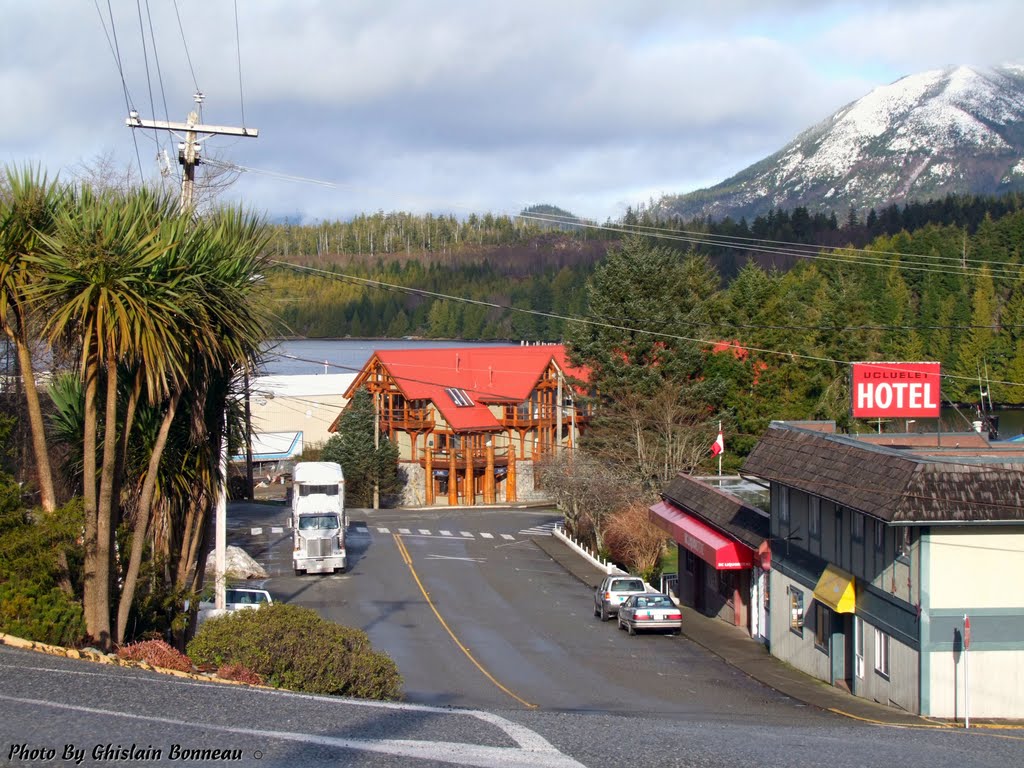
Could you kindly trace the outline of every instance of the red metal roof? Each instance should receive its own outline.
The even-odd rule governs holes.
[[[537,346],[475,347],[392,350],[377,350],[371,358],[379,360],[408,400],[428,399],[433,402],[452,428],[461,431],[502,429],[500,424],[487,407],[488,402],[518,404],[528,399],[552,360],[569,376],[586,380],[589,374],[587,369],[569,367],[563,345],[541,345]],[[448,388],[461,389],[474,403],[470,406],[457,406],[446,392]]]

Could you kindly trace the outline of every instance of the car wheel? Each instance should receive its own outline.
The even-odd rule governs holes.
[[[634,625],[630,623],[627,622],[627,623],[626,627],[629,635],[631,636],[635,636],[636,634],[636,630]]]
[[[624,629],[623,623],[621,617],[617,619],[617,627],[620,631]]]
[[[601,621],[607,621],[609,617],[608,611],[606,606],[602,604],[600,611],[600,617]]]

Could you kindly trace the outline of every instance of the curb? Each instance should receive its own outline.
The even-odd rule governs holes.
[[[67,648],[29,640],[0,632],[0,645],[61,657],[129,668],[134,668],[201,682],[210,682],[274,690],[278,690],[267,686],[254,685],[196,672],[189,672],[156,666],[144,661],[124,659],[95,650]]]

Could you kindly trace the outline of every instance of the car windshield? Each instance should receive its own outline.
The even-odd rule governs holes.
[[[638,579],[633,579],[629,580],[624,580],[614,581],[611,586],[611,591],[616,592],[624,592],[628,591],[633,592],[640,591],[644,591],[644,586],[642,581]]]
[[[335,529],[339,527],[336,514],[321,514],[319,515],[301,515],[299,519],[299,530],[305,530],[328,529]]]
[[[226,603],[237,604],[255,604],[268,602],[268,598],[265,592],[258,591],[227,590],[225,597]]]

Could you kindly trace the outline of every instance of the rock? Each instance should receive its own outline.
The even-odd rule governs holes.
[[[269,576],[264,569],[250,556],[242,548],[235,546],[227,546],[225,553],[225,576],[230,579],[264,579]],[[215,574],[216,560],[216,551],[211,551],[207,559],[206,568],[206,573],[210,575]]]

